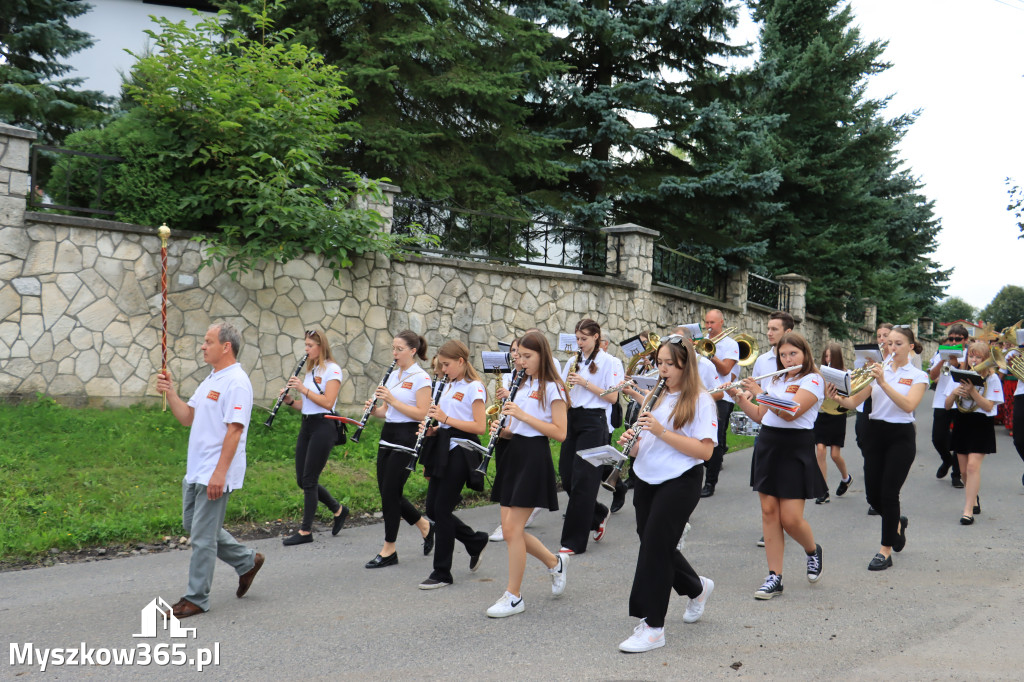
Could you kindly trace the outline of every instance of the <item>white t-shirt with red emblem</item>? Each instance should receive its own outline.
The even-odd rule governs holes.
[[[695,459],[673,448],[669,443],[646,430],[640,438],[633,470],[646,483],[656,485],[678,477],[693,467],[703,464],[702,460]],[[699,440],[709,439],[717,445],[718,419],[717,408],[715,403],[708,393],[702,392],[698,395],[696,411],[693,420],[683,425],[681,429],[675,429],[672,422],[672,414],[679,396],[678,392],[665,394],[658,405],[651,411],[651,415],[669,431]]]
[[[802,389],[811,392],[817,399],[814,405],[794,421],[786,421],[772,411],[768,411],[762,418],[762,425],[778,428],[793,429],[812,429],[824,396],[824,381],[818,373],[810,373],[802,377],[791,380],[787,375],[780,375],[763,381],[761,385],[763,390],[773,397],[784,398],[797,402],[797,392]]]
[[[557,401],[565,402],[565,394],[561,386],[552,381],[546,381],[543,405],[542,406],[539,382],[535,377],[527,377],[521,384],[514,401],[526,414],[545,422],[552,423],[552,404]],[[518,419],[510,419],[508,429],[514,435],[532,437],[545,435]]]

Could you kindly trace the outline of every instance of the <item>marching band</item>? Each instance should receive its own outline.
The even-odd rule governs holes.
[[[427,590],[454,585],[453,558],[456,539],[464,546],[473,573],[490,541],[505,542],[509,575],[502,595],[484,613],[494,619],[524,612],[523,582],[529,554],[545,565],[554,597],[565,594],[569,563],[605,537],[610,516],[622,506],[626,489],[617,476],[628,461],[639,545],[628,603],[629,616],[641,620],[619,650],[640,653],[664,646],[666,618],[672,590],[687,597],[684,623],[699,621],[716,583],[697,573],[682,553],[682,536],[699,501],[715,494],[730,422],[746,421],[756,434],[749,484],[759,497],[768,576],[753,596],[762,601],[781,595],[785,534],[797,542],[806,554],[808,582],[818,583],[823,574],[823,550],[804,514],[806,500],[828,503],[826,447],[841,476],[836,496],[846,493],[853,480],[841,455],[849,412],[857,411],[857,439],[864,456],[864,486],[870,510],[881,516],[881,545],[867,569],[885,571],[906,544],[909,519],[900,506],[900,492],[915,458],[914,414],[932,380],[936,383],[933,441],[942,461],[937,476],[964,482],[966,503],[959,523],[970,526],[980,512],[981,462],[995,450],[994,422],[1004,398],[1000,373],[1024,378],[1023,336],[1016,327],[986,341],[970,340],[963,326],[953,325],[926,373],[914,365],[922,349],[908,326],[879,325],[875,347],[849,372],[839,343],[821,348],[821,364],[787,312],[775,311],[767,322],[768,350],[759,355],[754,339],[724,327],[724,313],[711,309],[701,325],[679,325],[662,338],[649,329],[636,338],[628,369],[606,350],[609,344],[596,320],[583,317],[565,339],[576,338],[561,366],[545,334],[533,328],[510,342],[501,368],[490,393],[463,341],[444,341],[433,360],[434,379],[416,360],[427,360],[427,340],[408,329],[393,337],[392,364],[369,399],[352,440],[357,442],[370,416],[384,420],[377,454],[377,480],[384,522],[384,543],[366,569],[396,565],[399,520],[419,528],[425,556],[434,551],[432,572],[418,587]],[[302,525],[284,545],[312,542],[312,519],[319,502],[334,513],[333,535],[339,533],[349,512],[317,482],[338,431],[330,421],[343,377],[324,332],[313,330],[305,333],[305,357],[282,390],[274,414],[282,403],[303,413],[296,451],[296,480],[304,495]],[[469,527],[454,514],[466,488],[482,492],[492,456],[496,464],[489,498],[500,506],[500,525],[492,534]],[[558,549],[550,549],[527,530],[539,512],[559,510],[558,485],[568,495]],[[428,482],[425,515],[403,496],[404,485],[419,463]],[[1013,394],[1013,421],[1024,415],[1024,379]],[[602,484],[615,493],[611,510],[597,499]],[[557,465],[552,455],[551,440],[561,442]],[[620,424],[624,429],[613,447],[609,443]],[[742,369],[751,365],[751,378],[738,379]],[[1024,459],[1024,437],[1014,439]]]

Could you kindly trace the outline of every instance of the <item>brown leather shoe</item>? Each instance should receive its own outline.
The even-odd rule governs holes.
[[[239,577],[239,585],[236,591],[236,597],[241,598],[247,593],[256,575],[259,571],[264,563],[265,557],[260,553],[256,553],[254,567],[247,572]]]
[[[178,620],[199,614],[206,613],[202,608],[183,598],[171,608],[174,615]]]
[[[174,610],[179,608],[187,601],[185,598],[181,598],[174,604],[170,608],[165,610],[163,608],[161,611],[165,616],[172,614]]]

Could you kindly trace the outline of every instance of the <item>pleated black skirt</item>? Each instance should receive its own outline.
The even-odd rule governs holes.
[[[543,436],[530,437],[515,435],[509,440],[502,457],[501,465],[498,469],[492,488],[491,500],[507,507],[543,507],[553,511],[558,511],[556,480],[551,454],[549,439]]]
[[[815,456],[815,437],[812,429],[786,429],[775,427],[762,426],[754,448],[750,485],[755,491],[783,499],[808,499],[820,497],[828,490]]]

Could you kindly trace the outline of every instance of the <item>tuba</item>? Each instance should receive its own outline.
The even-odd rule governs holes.
[[[984,372],[999,370],[1006,371],[1010,369],[1008,364],[1002,351],[997,345],[990,346],[991,356],[970,369],[980,375]],[[957,409],[962,413],[970,413],[975,412],[978,408],[977,404],[974,400],[968,399],[963,399],[958,396],[954,399]],[[985,397],[985,392],[987,389],[987,383],[982,388],[982,397]]]
[[[660,337],[656,334],[652,333],[648,333],[648,339],[645,343],[642,351],[631,357],[625,371],[627,377],[634,375],[637,367],[641,361],[647,358],[654,362],[660,345]]]

